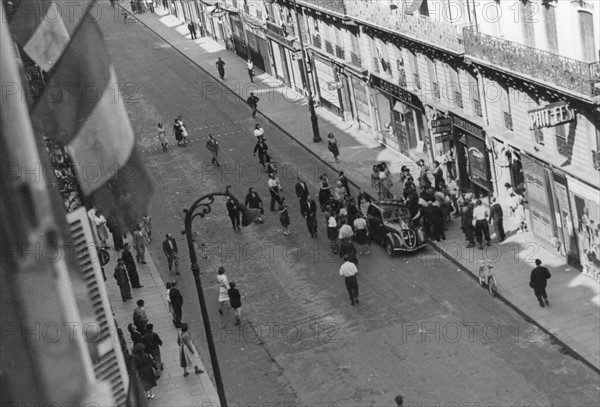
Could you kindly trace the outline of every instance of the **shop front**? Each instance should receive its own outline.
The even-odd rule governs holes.
[[[396,85],[371,74],[369,78],[372,89],[372,104],[376,127],[375,131],[381,136],[381,141],[385,144],[416,160],[421,159],[428,160],[428,145],[429,131],[425,125],[424,108],[418,96]]]
[[[240,14],[236,12],[230,12],[230,18],[232,30],[232,34],[233,44],[236,54],[242,58],[246,60],[248,59],[248,52],[246,44],[245,32]]]
[[[434,159],[441,163],[445,163],[444,170],[444,175],[447,179],[451,178],[453,179],[457,178],[456,161],[456,152],[454,146],[452,119],[448,117],[445,113],[433,108],[426,106],[428,120],[432,137],[432,152]]]
[[[485,137],[486,139],[485,131],[479,126],[457,115],[450,113],[449,118],[451,119],[454,144],[456,147],[456,156],[458,172],[459,185],[463,188],[472,190],[475,194],[485,196],[489,195],[493,190],[489,159],[486,146]]]
[[[343,119],[344,104],[342,103],[341,90],[342,85],[339,81],[336,67],[334,63],[330,60],[321,56],[322,55],[312,52],[314,69],[313,71],[314,77],[317,84],[318,98],[321,105]]]
[[[256,25],[255,23],[245,16],[246,26],[246,34],[248,42],[248,50],[249,56],[255,66],[268,74],[272,74],[272,70],[270,60],[271,51],[269,50],[269,46],[263,29]]]
[[[267,28],[266,33],[273,58],[273,66],[275,70],[275,76],[281,80],[285,85],[301,92],[303,88],[303,73],[300,57],[301,51],[293,36],[288,36],[287,27],[280,27],[267,21]]]

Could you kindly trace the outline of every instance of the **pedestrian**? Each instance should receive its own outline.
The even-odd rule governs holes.
[[[277,168],[276,163],[274,163],[271,159],[271,157],[267,155],[265,159],[266,165],[266,171],[269,176],[273,174],[278,183],[279,183],[279,179],[277,175]],[[281,191],[282,190],[284,188],[280,187]]]
[[[205,373],[198,366],[200,363],[199,353],[195,345],[187,323],[183,323],[181,326],[181,331],[178,336],[178,344],[180,347],[180,365],[183,369],[184,373],[183,376],[186,377],[189,375],[186,368],[193,366],[196,374]]]
[[[122,258],[119,258],[117,266],[115,268],[114,277],[118,284],[123,302],[125,302],[130,299],[132,299],[131,290],[128,277],[127,276],[126,266],[125,265]]]
[[[251,209],[256,209],[260,211],[260,214],[255,221],[257,223],[263,223],[262,215],[264,214],[264,211],[261,198],[253,189],[253,187],[250,187],[245,199],[245,206]]]
[[[148,399],[154,399],[155,395],[152,390],[157,384],[155,374],[156,364],[150,355],[146,351],[145,347],[143,343],[137,343],[133,348],[133,361],[140,378],[143,384]]]
[[[178,264],[179,260],[178,255],[178,249],[176,241],[170,233],[167,233],[165,239],[162,244],[163,252],[167,258],[169,270],[172,273],[174,269],[177,276],[181,274],[178,270]]]
[[[331,191],[328,179],[326,174],[322,174],[319,179],[320,179],[319,191],[318,196],[319,203],[322,211],[325,209],[325,205],[329,202],[331,195]]]
[[[369,207],[371,203],[371,198],[369,194],[361,190],[358,191],[357,200],[357,207],[361,215],[365,216]]]
[[[125,243],[123,251],[121,257],[125,265],[132,288],[141,288],[143,287],[140,283],[136,265],[131,252],[129,243]]]
[[[470,248],[475,246],[474,239],[474,228],[472,223],[473,221],[473,213],[472,204],[468,204],[463,200],[464,205],[461,210],[461,228],[465,236],[466,240],[468,244],[465,248]]]
[[[146,327],[142,342],[146,348],[146,352],[150,354],[155,362],[159,370],[164,370],[164,364],[161,357],[160,347],[163,343],[161,339],[158,334],[153,331],[153,324],[149,323]]]
[[[248,74],[251,81],[253,84],[253,77],[255,76],[254,65],[251,59],[248,59],[246,63],[247,67]]]
[[[128,14],[124,8],[123,7],[122,15],[124,24],[128,23],[127,22],[128,16]],[[133,9],[133,4],[132,7]]]
[[[346,255],[342,258],[344,262],[340,268],[339,272],[342,277],[344,277],[345,281],[346,288],[349,295],[352,306],[359,303],[359,289],[356,274],[357,276],[358,271],[357,266],[351,262],[349,257],[350,256]]]
[[[162,123],[158,123],[158,139],[162,149],[165,153],[168,149],[168,139],[166,135],[166,132],[164,128]]]
[[[110,0],[110,2],[111,6],[109,7],[114,8],[115,4],[115,0]]]
[[[142,230],[143,228],[141,224],[138,224],[136,229],[133,233],[133,240],[134,248],[136,252],[136,256],[137,262],[143,264],[147,264],[145,260],[146,242]]]
[[[505,233],[503,225],[503,211],[501,205],[497,201],[497,197],[491,197],[491,204],[489,218],[489,223],[493,223],[497,239],[499,244],[505,240]]]
[[[261,125],[257,123],[255,126],[254,135],[256,138],[257,142],[262,138],[264,142],[265,138],[264,135],[264,130],[261,126]]]
[[[298,198],[301,203],[305,201],[309,194],[308,188],[306,182],[303,181],[301,177],[297,177],[297,182],[295,186],[295,192]]]
[[[137,327],[133,324],[128,324],[127,328],[130,335],[131,340],[134,346],[139,343],[143,343],[143,335],[138,331]]]
[[[540,259],[535,260],[536,267],[531,271],[530,280],[529,286],[534,290],[534,293],[539,303],[542,308],[548,305],[550,305],[547,297],[546,288],[547,284],[547,280],[551,278],[551,275],[549,271],[546,267],[541,266],[542,263]]]
[[[312,238],[317,238],[317,204],[311,197],[308,193],[301,202],[301,211],[302,215],[306,220],[306,224],[309,232]]]
[[[179,118],[175,118],[173,126],[173,135],[177,142],[178,146],[183,146],[183,140],[181,124],[178,119]]]
[[[95,217],[94,221],[95,221],[99,239],[102,248],[106,249],[110,249],[107,243],[108,237],[108,230],[106,226],[107,221],[100,210],[95,212]]]
[[[181,327],[182,322],[182,314],[183,298],[177,286],[177,282],[173,281],[169,292],[169,296],[174,312],[174,320],[173,322],[176,328]]]
[[[197,34],[195,26],[195,24],[190,20],[187,27],[190,33],[191,39],[197,39]]]
[[[133,314],[133,322],[136,327],[140,333],[144,333],[148,322],[148,318],[144,308],[145,301],[141,299],[137,301],[137,308],[134,309]]]
[[[219,314],[223,315],[223,306],[225,302],[229,300],[228,291],[230,289],[227,277],[225,274],[225,271],[224,267],[219,267],[218,271],[217,280],[217,284],[219,288],[219,295],[218,299],[219,305],[219,311],[218,309]]]
[[[171,300],[170,295],[170,291],[172,287],[172,283],[171,282],[167,282],[166,285],[166,297],[168,305],[169,311],[172,317],[172,320],[175,321],[175,314],[173,306]]]
[[[270,162],[270,158],[268,154],[268,146],[265,141],[263,137],[259,138],[258,139],[253,151],[254,157],[258,153],[259,162],[263,168],[263,169],[267,169],[265,168],[265,164],[267,161],[267,157],[269,157]]]
[[[287,206],[285,205],[281,205],[280,207],[279,205],[280,222],[284,230],[283,234],[287,236],[291,234],[289,230],[290,220]]]
[[[235,325],[240,325],[241,319],[241,309],[242,305],[241,300],[241,296],[239,291],[236,287],[236,284],[233,280],[229,285],[230,287],[228,291],[229,301],[230,299],[230,305],[234,311],[236,320]]]
[[[333,155],[336,163],[340,161],[339,160],[338,158],[340,153],[339,152],[339,146],[337,141],[333,134],[334,133],[329,133],[328,136],[328,149]]]
[[[218,59],[216,63],[216,66],[221,80],[224,80],[225,72],[225,62],[220,58],[222,57],[218,57]]]
[[[397,407],[402,407],[403,405],[403,397],[401,395],[397,395],[394,400],[396,403]]]
[[[354,219],[355,239],[356,243],[360,246],[361,250],[358,254],[369,254],[370,252],[368,249],[367,251],[369,239],[368,234],[367,223],[362,213],[361,212],[355,220]]]
[[[340,253],[340,258],[348,257],[351,262],[358,266],[357,251],[350,238],[346,238],[341,240],[339,255]]]
[[[483,250],[483,238],[485,238],[487,246],[490,246],[489,224],[488,217],[488,210],[483,206],[482,201],[478,199],[475,204],[475,208],[473,210],[473,219],[472,223],[475,228],[475,232],[477,240],[479,247],[479,249]]]
[[[118,217],[114,209],[112,209],[107,219],[106,225],[112,236],[114,248],[118,251],[123,250],[124,246],[123,237]]]
[[[271,174],[268,180],[268,184],[270,195],[271,200],[270,201],[270,211],[276,211],[275,206],[276,202],[279,206],[283,205],[285,198],[280,196],[279,191],[280,193],[280,185],[275,176],[275,174]]]
[[[349,186],[349,182],[343,171],[339,171],[338,175],[339,177],[339,182],[341,182],[346,192],[346,196],[350,197],[351,195]]]
[[[208,139],[206,143],[206,148],[210,151],[212,156],[211,161],[212,164],[218,166],[216,167],[220,167],[220,164],[218,160],[219,156],[220,147],[218,141],[215,139],[213,134],[209,134]]]
[[[183,115],[179,115],[177,119],[179,126],[181,137],[182,146],[187,146],[188,131],[183,121],[182,116]]]
[[[151,0],[146,0],[146,2],[147,6],[151,13],[155,13],[154,8],[154,2]]]
[[[136,14],[137,10],[136,9],[136,0],[131,0],[130,3],[131,10],[133,14]]]
[[[237,203],[230,197],[229,196],[226,205],[227,211],[231,221],[233,228],[234,231],[240,231],[240,212],[237,206]]]
[[[435,189],[437,190],[441,190],[446,187],[445,186],[445,182],[443,172],[443,168],[439,161],[434,161],[434,167],[433,174],[435,182]]]
[[[249,97],[247,98],[247,102],[250,107],[251,107],[252,111],[252,117],[255,118],[257,111],[257,106],[260,99],[251,92]]]
[[[517,233],[523,233],[528,231],[528,230],[525,218],[524,203],[525,202],[523,196],[517,193],[513,192],[510,195],[510,206],[511,210],[514,214],[515,220],[518,226]]]
[[[152,220],[148,213],[144,213],[143,217],[142,218],[142,222],[144,230],[147,236],[147,239],[150,243],[152,240]]]
[[[346,195],[346,190],[343,186],[342,182],[338,181],[335,188],[334,189],[334,196],[335,198],[340,204],[344,202]]]
[[[437,200],[431,204],[431,201],[429,207],[430,221],[433,241],[434,240],[437,242],[441,242],[446,240],[444,229],[444,214],[440,204]]]
[[[334,254],[338,252],[337,241],[338,236],[337,225],[337,221],[333,213],[331,211],[327,216],[327,236],[330,242],[330,246]]]

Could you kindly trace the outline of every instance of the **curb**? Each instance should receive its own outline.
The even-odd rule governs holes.
[[[526,320],[534,325],[541,331],[550,337],[552,340],[563,348],[559,351],[563,354],[570,356],[579,361],[600,375],[600,368],[597,367],[590,362],[577,351],[565,343],[525,312],[516,306],[505,297],[499,293],[496,293],[496,297],[505,304]],[[447,253],[439,245],[435,244],[430,241],[429,245],[447,259],[460,268],[460,269],[474,280],[478,281],[478,276],[472,271]]]

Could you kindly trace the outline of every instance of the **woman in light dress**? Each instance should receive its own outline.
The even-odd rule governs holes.
[[[219,314],[223,315],[223,306],[226,301],[229,301],[229,294],[228,296],[229,285],[227,277],[225,274],[225,270],[224,267],[220,267],[218,270],[217,282],[219,287],[219,295],[218,299],[219,303]]]
[[[189,330],[188,324],[182,323],[178,339],[178,344],[180,347],[180,364],[184,372],[184,377],[188,376],[187,368],[193,366],[196,374],[200,374],[205,372],[198,367],[200,363],[200,356]]]

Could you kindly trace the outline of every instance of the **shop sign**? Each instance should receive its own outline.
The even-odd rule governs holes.
[[[440,143],[449,142],[451,139],[451,135],[449,134],[445,134],[435,137],[435,143]]]
[[[431,121],[432,129],[433,134],[439,134],[448,132],[448,133],[452,131],[452,119],[448,118],[442,118],[444,119],[433,120]]]
[[[547,127],[552,127],[575,120],[576,116],[575,110],[566,102],[560,102],[548,105],[543,108],[529,111],[530,125],[530,130],[535,130]]]
[[[484,140],[485,136],[485,133],[482,128],[460,117],[452,115],[450,118],[452,122],[452,125],[478,137]]]
[[[409,104],[421,110],[422,105],[420,101],[416,96],[402,88],[398,86],[384,80],[372,74],[370,76],[370,82],[372,86],[378,88],[382,90],[405,103]]]

